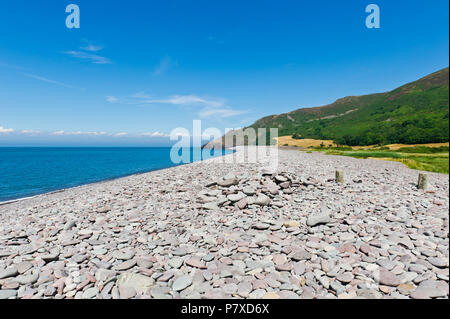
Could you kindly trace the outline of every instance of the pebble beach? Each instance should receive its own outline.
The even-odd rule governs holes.
[[[223,163],[224,158],[235,157],[237,153],[199,162],[60,191],[0,205],[0,299],[173,299],[220,299],[224,298],[277,299],[354,299],[410,299],[449,298],[449,175],[426,172],[429,184],[426,190],[417,189],[419,171],[410,169],[398,162],[354,158],[282,149],[278,149],[278,166],[275,170],[264,163]],[[336,170],[343,171],[344,179],[340,184],[335,179]]]

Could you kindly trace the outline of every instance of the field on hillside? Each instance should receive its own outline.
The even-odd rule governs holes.
[[[395,144],[385,145],[391,150],[398,150],[402,148],[422,147],[425,147],[436,148],[444,146],[448,147],[449,146],[449,142],[445,143],[438,143],[420,144],[409,144],[411,145],[405,144]]]
[[[292,136],[281,136],[283,137],[278,137],[278,146],[294,146],[304,148],[316,147],[320,147],[321,145],[322,144],[327,147],[330,145],[334,147],[338,146],[331,140],[327,140],[305,139],[293,139]]]
[[[290,136],[282,136],[278,138],[278,146],[294,146],[306,148],[315,147],[320,147],[322,142],[325,147],[329,147],[331,144],[333,148],[338,146],[331,140],[309,139],[295,139]],[[384,145],[383,148],[387,147],[391,150],[398,150],[402,148],[427,147],[431,148],[444,147],[449,147],[449,142],[444,143],[439,143],[417,144],[394,144]],[[352,146],[352,150],[366,150],[375,149],[381,147],[378,145],[371,145],[369,146]]]

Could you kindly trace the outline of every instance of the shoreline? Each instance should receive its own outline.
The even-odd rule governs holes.
[[[226,298],[260,299],[264,298],[301,299],[395,298],[399,299],[448,298],[449,198],[449,180],[445,174],[428,173],[429,190],[420,192],[416,187],[418,173],[397,162],[370,160],[278,149],[279,161],[277,171],[269,172],[266,163],[227,163],[224,158],[238,156],[238,147],[235,153],[146,173],[85,185],[0,206],[0,298],[75,299],[127,299],[157,298],[207,299]],[[334,182],[334,174],[337,169],[344,171],[344,183]]]
[[[4,201],[0,201],[0,206],[6,205],[26,200],[35,198],[44,195],[49,195],[63,192],[85,186],[98,184],[137,175],[145,174],[156,171],[164,170],[179,166],[187,165],[199,162],[206,161],[201,159],[201,161],[185,163],[181,164],[175,164],[175,165],[162,168],[155,169],[142,171],[105,179],[93,182],[82,183],[78,185],[70,187],[62,188],[57,188],[53,190],[40,193],[33,195],[8,200]],[[221,150],[230,151],[235,151],[235,148],[229,148],[227,149],[225,148]],[[213,157],[211,158],[221,157],[229,154],[224,154],[222,155]],[[210,158],[205,160],[212,159]]]
[[[178,164],[173,166],[145,171],[109,178],[94,182],[82,183],[82,184],[70,187],[57,189],[51,191],[39,193],[34,195],[4,201],[0,201],[0,206],[2,206],[32,199],[42,196],[60,193],[87,186],[92,185],[100,184],[112,181],[139,175],[147,174],[152,172],[165,170],[180,166],[189,165],[196,163],[210,160],[216,158],[220,158],[225,156],[235,154],[233,153],[229,154],[226,154],[219,156],[200,161],[181,164]],[[279,150],[287,151],[291,151],[306,152],[308,149],[303,149],[299,147],[293,146],[278,146]],[[449,175],[444,173],[431,172],[427,171],[415,170],[415,171],[425,173],[436,174]],[[223,149],[224,150],[236,152],[236,147],[233,148]],[[403,165],[407,167],[404,163],[396,162]],[[344,156],[342,155],[330,155],[333,156]],[[390,161],[384,159],[382,161]],[[377,159],[370,159],[373,160],[379,160]]]

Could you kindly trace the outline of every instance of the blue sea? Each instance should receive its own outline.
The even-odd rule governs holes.
[[[12,200],[82,185],[170,167],[178,165],[173,163],[170,158],[171,147],[133,148],[117,148],[111,147],[95,148],[13,148],[0,148],[0,202]],[[212,151],[207,157],[221,156],[231,151],[222,150],[217,152]],[[194,161],[194,154],[199,154],[199,149],[190,149],[190,162]],[[201,160],[196,155],[195,160]]]

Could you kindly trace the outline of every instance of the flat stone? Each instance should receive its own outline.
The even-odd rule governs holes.
[[[241,208],[241,210],[246,208],[248,204],[248,199],[246,198],[244,198],[240,200],[236,203],[236,205],[240,210]]]
[[[266,206],[270,204],[271,200],[269,197],[263,194],[260,194],[256,199],[254,203],[256,205],[262,206]]]
[[[54,261],[57,261],[59,259],[59,255],[60,253],[57,249],[46,254],[41,256],[42,260],[47,263]]]
[[[176,269],[180,268],[183,264],[183,258],[179,257],[176,257],[172,258],[168,261],[168,265],[173,268]]]
[[[18,291],[16,290],[8,289],[4,289],[6,290],[0,290],[0,299],[9,299],[9,298],[17,296]]]
[[[119,289],[119,292],[121,287],[130,287],[135,289],[136,293],[145,294],[146,294],[149,289],[153,287],[154,283],[154,279],[151,278],[143,275],[128,272],[128,273],[121,274],[117,279],[117,285]]]
[[[312,255],[308,252],[304,250],[299,250],[301,251],[298,251],[292,255],[291,259],[295,261],[300,261],[307,260],[311,259]]]
[[[162,276],[157,279],[158,282],[168,282],[170,279],[174,277],[174,273],[171,271],[166,271]]]
[[[248,196],[252,196],[256,194],[256,189],[252,187],[247,186],[243,188],[243,193]]]
[[[269,175],[273,175],[276,174],[276,169],[272,167],[266,167],[261,169],[260,170],[260,174],[263,176]]]
[[[279,271],[291,271],[293,269],[293,265],[290,261],[289,263],[287,263],[275,265],[275,269]]]
[[[103,248],[96,248],[98,249],[94,249],[92,252],[93,255],[98,256],[99,256],[107,254],[108,250],[107,250]]]
[[[157,299],[161,299],[169,297],[170,289],[169,287],[155,287],[151,289],[150,294],[153,298]]]
[[[239,184],[239,180],[236,178],[230,178],[232,179],[227,179],[222,181],[218,181],[217,184],[218,185],[222,187],[229,187],[234,185],[238,185]]]
[[[384,268],[379,268],[374,272],[374,276],[377,281],[381,284],[386,286],[395,287],[399,285],[400,284],[400,280],[399,279],[395,274],[388,270]]]
[[[300,296],[292,291],[287,290],[283,290],[279,292],[278,291],[278,296],[279,295],[281,299],[300,299]]]
[[[9,250],[0,250],[0,258],[5,257],[9,257],[7,256],[13,255],[13,252]]]
[[[175,256],[181,257],[186,255],[187,253],[186,249],[182,247],[178,248],[171,253]]]
[[[14,266],[0,271],[0,279],[6,279],[4,278],[14,277],[18,275],[19,274],[17,266]]]
[[[293,269],[295,275],[300,276],[304,274],[306,269],[304,262],[296,262],[295,264],[294,262]]]
[[[135,288],[134,288],[130,286],[121,286],[119,289],[120,300],[121,299],[130,299],[136,296],[136,292]]]
[[[269,228],[271,226],[268,224],[259,222],[255,224],[254,223],[253,228],[254,228],[258,230],[265,230]]]
[[[203,204],[202,208],[206,210],[211,210],[213,211],[220,210],[220,209],[216,203],[214,202],[210,202]]]
[[[310,215],[307,220],[307,225],[311,227],[313,227],[322,224],[326,224],[330,222],[331,222],[330,214],[327,211],[326,213],[322,213],[318,214]]]
[[[153,267],[153,262],[149,260],[143,258],[139,258],[136,260],[138,267],[149,269]]]
[[[262,297],[262,299],[280,299],[280,297],[277,293],[273,292],[269,292],[265,293]]]
[[[132,259],[135,255],[135,251],[131,249],[127,249],[125,250],[120,250],[116,251],[113,253],[113,257],[120,260],[128,260]]]
[[[32,263],[28,261],[25,261],[18,264],[17,265],[17,269],[19,274],[23,274],[24,273],[33,267],[33,265]]]
[[[111,209],[112,208],[106,207],[100,207],[102,208],[98,208],[96,211],[97,213],[104,214],[108,213]]]
[[[235,294],[237,292],[238,288],[237,284],[233,283],[229,283],[222,286],[222,290],[227,294]]]
[[[175,291],[181,291],[185,289],[191,285],[192,283],[192,278],[186,275],[184,275],[179,277],[173,282],[172,289]]]
[[[416,287],[415,285],[411,284],[406,284],[404,283],[397,286],[397,290],[402,294],[405,295],[410,295],[412,291],[414,291]]]
[[[22,285],[29,285],[33,284],[37,282],[39,278],[39,272],[36,268],[31,274],[27,275],[21,275],[16,277],[15,280]]]
[[[278,281],[272,278],[266,278],[265,281],[270,287],[275,288],[279,288],[281,285],[282,284]]]
[[[341,294],[341,293],[345,292],[345,287],[336,280],[334,280],[330,282],[330,288],[334,291],[335,291],[337,295]]]
[[[444,268],[448,267],[448,263],[445,259],[436,257],[430,257],[426,259],[434,266],[440,268]]]
[[[277,175],[274,177],[276,181],[282,183],[287,181],[289,180],[285,177],[280,175]]]
[[[351,282],[352,281],[354,277],[352,273],[348,272],[343,272],[345,273],[338,274],[336,277],[336,279],[343,283],[347,284]]]
[[[185,264],[189,266],[201,269],[205,269],[207,268],[204,262],[199,259],[200,258],[192,257],[185,261]]]
[[[211,254],[208,254],[202,257],[202,260],[206,262],[210,262],[211,261],[215,258],[214,254],[210,253]]]
[[[432,298],[445,297],[447,296],[447,292],[445,286],[438,281],[430,280],[426,280],[422,282],[421,282],[417,288],[416,290],[411,293],[411,298],[416,299],[427,299]]]
[[[253,287],[251,283],[249,282],[242,282],[238,284],[237,289],[237,294],[244,298],[248,297],[248,296],[251,292],[253,289]]]
[[[359,297],[366,299],[382,299],[383,297],[383,295],[381,293],[374,289],[369,289],[365,288],[367,289],[358,289],[357,292],[356,292]]]
[[[71,220],[67,221],[63,228],[65,230],[69,230],[75,226],[77,222],[76,220]]]
[[[231,194],[227,196],[228,197],[226,198],[232,202],[238,202],[246,197],[246,195],[242,193],[238,193],[240,194]]]
[[[295,221],[291,220],[293,221],[287,221],[283,223],[285,224],[283,224],[286,228],[295,227],[299,227],[300,225],[301,224],[297,221]]]
[[[96,297],[99,292],[99,289],[96,287],[92,287],[87,289],[83,292],[82,298],[85,299],[90,299]]]
[[[396,263],[395,262],[385,258],[384,258],[376,261],[377,264],[382,267],[388,270],[392,270],[396,265]]]
[[[114,270],[119,271],[124,271],[133,268],[137,263],[137,261],[133,259],[134,260],[128,260],[114,267]]]
[[[96,281],[101,282],[105,282],[110,279],[116,275],[116,272],[112,270],[106,269],[101,268],[100,270],[99,268],[95,274],[95,277]]]

